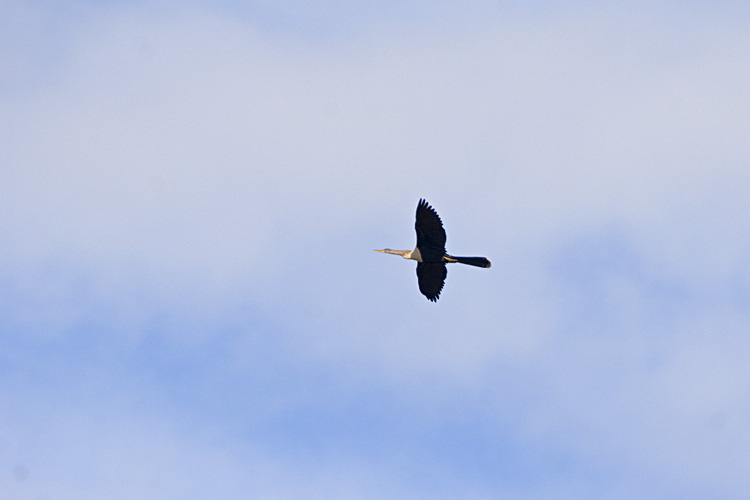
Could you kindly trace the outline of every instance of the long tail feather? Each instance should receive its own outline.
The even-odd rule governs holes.
[[[445,262],[456,262],[464,264],[478,267],[487,268],[491,267],[491,262],[487,258],[483,257],[462,257],[452,256],[446,255]]]

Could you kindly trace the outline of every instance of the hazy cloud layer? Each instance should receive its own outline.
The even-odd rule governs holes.
[[[750,206],[747,202],[750,116],[750,39],[733,3],[686,11],[666,3],[629,12],[580,4],[564,8],[414,3],[367,14],[346,6],[201,5],[34,7],[6,4],[0,83],[0,234],[7,245],[0,255],[0,398],[0,488],[15,498],[479,498],[741,498],[748,489],[750,307]],[[451,253],[486,255],[494,262],[490,271],[452,267],[440,303],[431,305],[418,292],[413,263],[372,253],[373,248],[414,246],[413,215],[418,198],[426,197],[443,217]]]

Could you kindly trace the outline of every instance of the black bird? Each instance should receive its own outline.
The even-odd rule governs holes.
[[[400,255],[404,258],[418,261],[417,273],[420,292],[433,302],[437,301],[444,285],[447,274],[446,263],[459,263],[486,268],[491,267],[491,263],[486,257],[457,257],[447,254],[445,249],[446,235],[441,219],[432,207],[424,199],[420,199],[417,207],[415,227],[417,235],[417,242],[415,250],[394,250],[390,249],[376,250],[378,252]]]

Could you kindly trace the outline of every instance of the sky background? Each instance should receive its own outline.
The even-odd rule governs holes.
[[[0,491],[10,500],[251,499],[741,499],[750,491],[750,5],[744,2],[285,1],[29,2],[0,0]],[[418,291],[414,263],[371,250],[414,247],[413,213],[421,196],[435,207],[447,228],[449,253],[488,256],[491,270],[452,265],[439,303],[429,303]]]

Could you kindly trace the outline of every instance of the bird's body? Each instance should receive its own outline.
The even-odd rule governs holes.
[[[414,250],[393,250],[389,249],[375,250],[379,252],[400,255],[404,258],[417,261],[417,273],[420,292],[431,301],[436,302],[442,290],[447,273],[446,263],[460,263],[479,267],[490,268],[491,262],[483,257],[455,257],[447,254],[445,249],[446,235],[441,219],[432,207],[424,199],[420,199],[416,212],[415,228],[417,235],[417,244]]]

